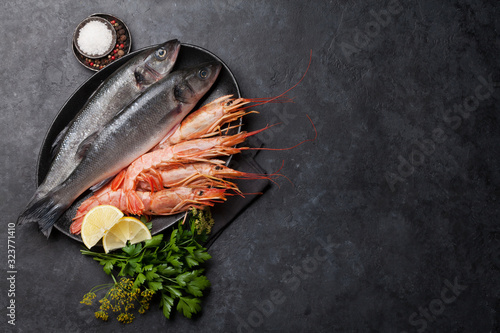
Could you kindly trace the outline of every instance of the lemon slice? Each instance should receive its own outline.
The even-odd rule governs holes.
[[[126,246],[129,240],[131,244],[135,244],[151,238],[151,233],[145,224],[138,219],[133,217],[123,217],[103,236],[103,246],[106,253],[112,250],[118,249]]]
[[[101,205],[93,208],[86,214],[83,220],[81,230],[81,236],[84,243],[89,249],[95,245],[124,215],[119,209],[111,205]]]

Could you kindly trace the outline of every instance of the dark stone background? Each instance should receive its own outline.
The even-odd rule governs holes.
[[[455,0],[451,1],[218,1],[19,1],[1,3],[0,21],[2,60],[0,95],[2,99],[1,128],[1,203],[0,248],[3,276],[0,280],[1,327],[18,332],[113,332],[117,331],[242,332],[491,332],[499,331],[500,230],[499,225],[499,89],[500,10],[498,1]],[[245,97],[265,97],[279,94],[297,82],[304,72],[312,49],[312,64],[303,82],[289,94],[296,103],[260,106],[261,114],[249,116],[245,121],[246,129],[256,129],[279,121],[283,124],[259,136],[266,147],[289,147],[314,135],[307,113],[318,129],[318,139],[287,151],[261,151],[255,159],[268,173],[280,169],[292,183],[282,178],[234,220],[209,250],[213,256],[206,272],[213,285],[203,304],[203,313],[193,321],[178,315],[167,321],[155,307],[126,328],[115,320],[104,323],[94,318],[92,310],[78,302],[93,285],[110,281],[96,262],[79,254],[80,244],[55,231],[48,241],[31,225],[16,228],[15,328],[8,324],[7,225],[15,220],[34,191],[37,158],[44,135],[64,102],[92,73],[77,63],[71,51],[71,36],[76,25],[87,16],[97,12],[113,14],[125,20],[132,33],[134,50],[173,38],[209,49],[226,62],[235,74]]]

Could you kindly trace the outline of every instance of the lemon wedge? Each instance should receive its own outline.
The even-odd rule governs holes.
[[[86,214],[83,220],[81,230],[81,236],[84,243],[89,249],[95,245],[124,215],[119,209],[111,205],[101,205],[93,208]]]
[[[103,246],[106,253],[113,250],[121,248],[127,245],[128,240],[131,244],[135,244],[151,238],[151,233],[145,224],[138,219],[133,217],[123,217],[115,224],[110,228],[108,232],[104,234],[103,241]]]

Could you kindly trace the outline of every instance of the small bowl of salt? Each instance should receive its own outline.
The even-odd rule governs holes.
[[[105,56],[114,50],[116,42],[116,32],[112,24],[107,20],[100,17],[93,16],[85,19],[77,26],[73,36],[73,43],[76,49],[84,56],[90,59],[96,59]]]

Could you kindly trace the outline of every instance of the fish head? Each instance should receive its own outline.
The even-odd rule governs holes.
[[[146,87],[158,81],[167,75],[173,67],[177,59],[181,45],[181,43],[176,39],[174,39],[161,44],[157,47],[151,50],[141,65],[137,66],[134,72],[135,79],[138,86]]]
[[[222,65],[216,61],[212,61],[182,70],[181,80],[176,83],[174,89],[174,93],[175,99],[185,104],[196,104],[201,98],[212,86],[216,80],[220,72]]]

